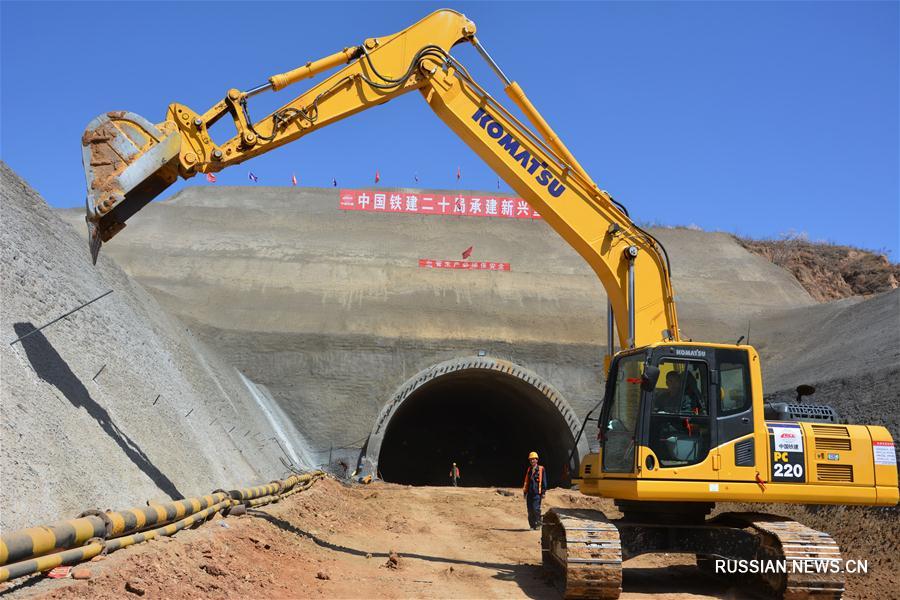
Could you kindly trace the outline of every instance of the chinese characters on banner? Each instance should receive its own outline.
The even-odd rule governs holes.
[[[442,260],[432,259],[419,259],[419,267],[426,268],[453,269],[478,270],[503,271],[510,271],[510,263],[475,261]]]
[[[541,219],[540,215],[523,199],[510,197],[432,194],[421,194],[383,191],[341,189],[339,196],[339,206],[340,210],[394,213],[410,213],[432,215],[467,216],[521,219]]]

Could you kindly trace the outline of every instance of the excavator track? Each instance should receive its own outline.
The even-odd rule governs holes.
[[[766,560],[786,561],[787,573],[764,574],[763,579],[770,589],[786,600],[796,600],[813,599],[817,600],[840,599],[845,589],[845,581],[843,572],[832,573],[829,567],[841,559],[840,547],[828,534],[814,530],[798,522],[777,516],[757,513],[725,513],[717,517],[714,521],[751,528],[759,532],[760,542],[758,558]],[[808,564],[808,569],[793,568],[801,563]]]
[[[837,543],[827,534],[780,516],[757,513],[724,513],[694,526],[672,523],[655,523],[624,519],[611,522],[601,511],[553,508],[544,514],[542,532],[542,556],[544,567],[562,582],[566,599],[616,599],[622,592],[622,559],[655,552],[696,553],[698,567],[714,575],[715,560],[753,560],[763,567],[764,573],[738,575],[749,584],[760,587],[765,596],[793,600],[840,600],[844,591],[844,575],[839,568],[841,556]]]
[[[622,552],[618,529],[601,512],[590,510],[553,508],[543,515],[542,540],[542,555],[544,567],[553,573],[564,582],[564,597],[568,599],[614,599],[619,597],[622,589]]]

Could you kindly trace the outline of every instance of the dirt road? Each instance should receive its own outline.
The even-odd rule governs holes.
[[[487,488],[409,487],[386,484],[349,487],[329,478],[316,484],[311,490],[239,517],[219,518],[196,530],[179,533],[175,538],[142,544],[111,554],[102,561],[87,563],[92,572],[91,580],[50,580],[42,576],[6,589],[13,598],[194,598],[198,597],[449,598],[560,598],[559,592],[545,579],[540,566],[539,531],[528,531],[524,503],[518,493]],[[627,562],[623,597],[712,598],[737,597],[725,584],[704,575],[693,566],[693,557],[650,555]],[[603,501],[553,489],[545,502],[550,506],[611,508]],[[386,567],[392,550],[399,555],[397,568]]]

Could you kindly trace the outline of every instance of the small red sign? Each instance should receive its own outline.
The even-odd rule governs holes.
[[[69,577],[72,567],[70,566],[60,566],[52,569],[48,572],[47,577],[56,579],[57,578],[65,578]]]
[[[419,259],[419,268],[450,269],[477,270],[500,271],[510,271],[510,263],[482,261],[468,261],[450,260],[428,259]]]

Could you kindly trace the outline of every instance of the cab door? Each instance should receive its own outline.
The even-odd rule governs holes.
[[[640,462],[642,479],[685,479],[702,480],[717,479],[713,468],[714,424],[710,411],[712,350],[693,346],[688,348],[666,347],[653,358],[660,372],[655,389],[646,396]]]
[[[758,467],[756,463],[757,450],[754,437],[754,422],[750,368],[748,351],[738,349],[720,349],[716,349],[716,380],[713,391],[716,399],[714,410],[715,415],[716,457],[720,481],[754,481]]]
[[[636,472],[637,441],[639,436],[641,399],[643,394],[641,384],[645,363],[643,354],[634,354],[617,359],[610,374],[612,387],[608,392],[608,397],[600,417],[601,467],[603,472],[617,478],[625,478],[634,477]]]

